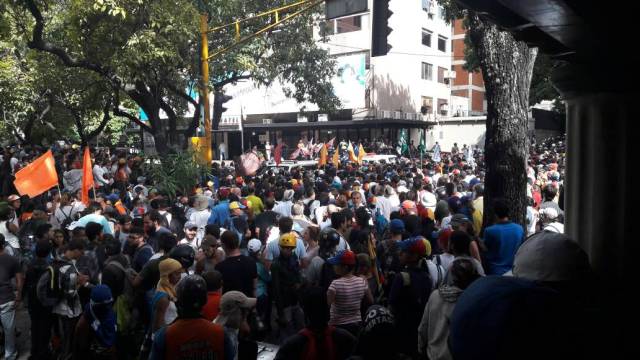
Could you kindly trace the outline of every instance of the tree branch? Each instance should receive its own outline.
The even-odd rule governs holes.
[[[198,103],[193,99],[186,93],[182,91],[181,91],[173,85],[168,82],[163,82],[163,85],[169,90],[179,97],[190,103],[194,106],[198,106]]]
[[[146,124],[140,120],[135,116],[121,109],[120,108],[119,93],[119,89],[114,89],[115,92],[113,106],[113,111],[114,115],[124,117],[128,119],[134,123],[138,125],[145,131],[149,133],[153,133],[151,128]]]
[[[103,110],[103,118],[101,122],[98,127],[87,135],[87,140],[90,141],[103,131],[107,124],[111,119],[109,112],[109,108],[111,104],[111,103],[110,99],[105,106]]]
[[[67,66],[70,67],[82,68],[93,71],[110,79],[108,70],[98,63],[85,59],[73,59],[64,49],[44,40],[43,36],[45,23],[42,13],[36,4],[34,0],[24,0],[25,5],[34,18],[36,22],[33,29],[32,38],[27,44],[29,48],[42,51],[47,52],[56,56]]]

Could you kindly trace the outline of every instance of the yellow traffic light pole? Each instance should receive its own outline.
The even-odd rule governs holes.
[[[201,14],[200,17],[201,45],[201,68],[202,74],[200,91],[202,96],[204,125],[205,137],[205,159],[207,166],[210,166],[213,158],[212,153],[212,129],[210,113],[209,93],[208,86],[209,82],[208,51],[208,42],[207,38],[208,28],[208,18],[207,14]]]
[[[239,45],[244,43],[309,10],[324,2],[324,0],[303,0],[261,13],[254,16],[242,19],[220,26],[210,29],[208,27],[208,18],[207,14],[200,14],[201,52],[201,94],[204,107],[205,148],[206,150],[205,159],[209,167],[213,158],[212,153],[212,129],[209,99],[209,68],[208,61],[222,54]],[[235,26],[235,42],[209,55],[208,48],[208,41],[207,37],[208,33],[220,30],[229,26]],[[243,38],[240,37],[240,24],[246,21],[266,16],[275,15],[275,21],[256,32]],[[304,7],[281,18],[281,13],[294,8],[304,6]]]

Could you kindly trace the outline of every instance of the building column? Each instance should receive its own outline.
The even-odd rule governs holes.
[[[619,285],[631,273],[632,259],[637,254],[631,251],[631,244],[639,240],[629,237],[633,220],[631,214],[632,195],[636,192],[631,183],[631,170],[636,156],[632,152],[632,136],[637,135],[631,129],[631,122],[637,120],[637,100],[640,96],[640,91],[633,86],[638,82],[631,79],[621,79],[601,70],[603,66],[590,68],[576,65],[568,65],[554,72],[554,82],[566,100],[567,118],[567,156],[565,193],[566,233],[578,242],[588,254],[594,270],[602,277]]]

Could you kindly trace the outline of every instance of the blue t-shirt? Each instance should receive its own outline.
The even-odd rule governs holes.
[[[93,214],[89,214],[84,216],[77,221],[77,227],[86,227],[89,222],[93,222],[102,225],[103,231],[104,234],[108,234],[113,235],[113,231],[112,231],[108,221],[103,215]]]
[[[512,269],[515,255],[519,247],[522,243],[524,239],[524,231],[521,226],[512,222],[499,223],[486,228],[484,234],[484,242],[487,248],[487,252],[485,258],[487,266],[486,275],[502,275]]]
[[[208,220],[208,224],[217,224],[220,226],[225,226],[230,217],[229,202],[228,200],[224,200],[219,202],[216,206],[212,208],[210,216]]]

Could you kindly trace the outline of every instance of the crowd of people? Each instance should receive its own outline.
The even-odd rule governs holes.
[[[24,297],[30,323],[31,358],[176,359],[180,358],[255,359],[262,342],[279,345],[276,359],[466,359],[557,358],[581,353],[577,343],[590,335],[582,313],[594,307],[588,284],[593,281],[588,258],[575,242],[563,234],[562,187],[564,160],[563,138],[532,145],[528,174],[529,205],[526,224],[517,224],[509,220],[510,204],[498,198],[493,204],[495,219],[483,229],[484,177],[482,154],[476,151],[472,166],[459,154],[442,154],[442,161],[401,159],[398,163],[361,166],[353,163],[308,170],[299,168],[287,173],[263,172],[261,176],[238,176],[233,169],[212,166],[213,181],[199,184],[192,192],[171,197],[154,189],[154,180],[144,173],[141,157],[102,151],[95,152],[93,173],[96,185],[89,204],[80,202],[81,154],[77,149],[55,149],[62,192],[55,189],[33,199],[16,195],[11,175],[40,154],[43,149],[11,147],[2,150],[0,181],[0,303],[5,359],[16,359],[16,309]]]

